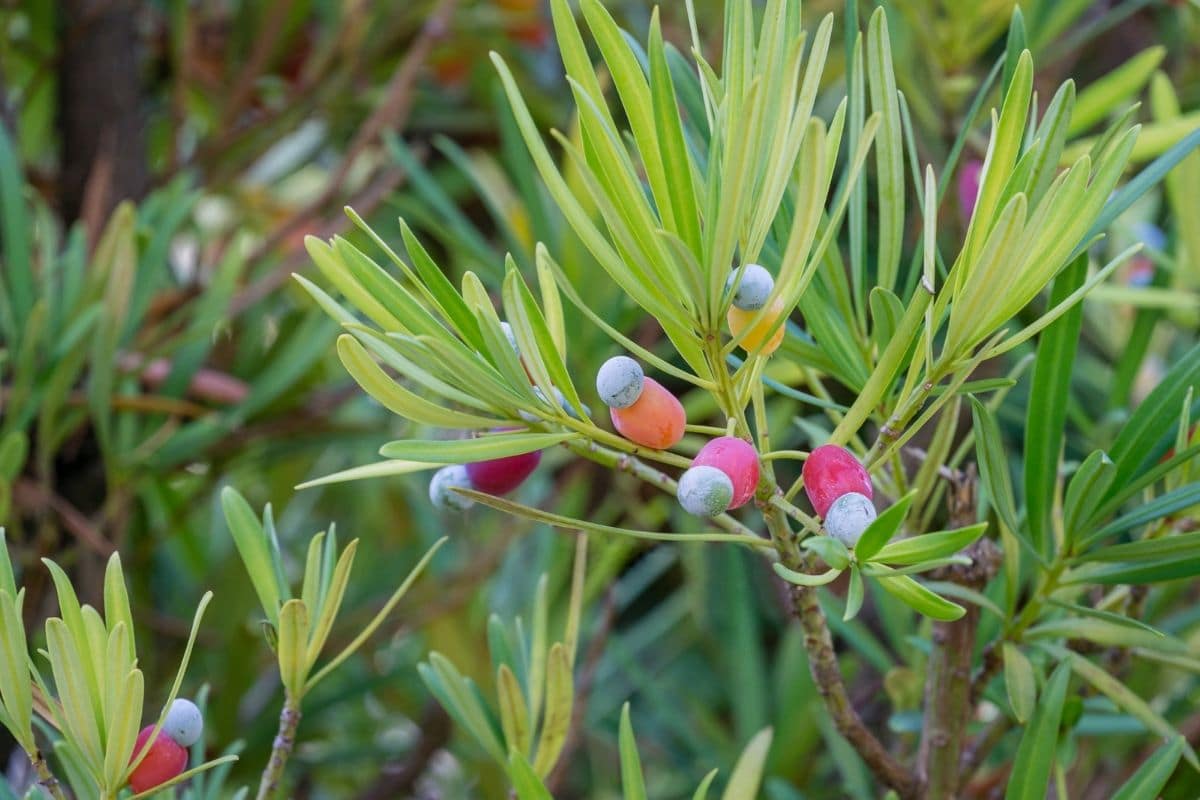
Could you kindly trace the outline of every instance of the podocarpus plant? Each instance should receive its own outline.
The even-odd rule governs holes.
[[[25,588],[17,589],[4,535],[0,527],[0,722],[12,735],[33,763],[43,790],[57,800],[68,797],[39,745],[34,726],[35,715],[54,730],[53,750],[76,797],[115,800],[150,749],[135,748],[145,699],[143,673],[138,667],[133,625],[120,559],[115,553],[109,560],[104,579],[104,617],[89,605],[81,605],[67,576],[57,564],[46,559],[58,596],[61,617],[48,618],[45,629],[46,649],[37,651],[50,665],[52,681],[45,680],[36,658],[30,656],[22,615]],[[147,740],[154,741],[161,731],[167,713],[180,688],[203,613],[212,595],[206,592],[198,606],[184,655],[170,692]],[[237,759],[235,755],[228,755],[176,773],[171,779],[132,795],[136,798],[148,797],[215,766]]]
[[[262,623],[269,643],[277,656],[280,678],[284,691],[284,701],[270,759],[262,774],[257,794],[258,800],[274,798],[280,790],[285,768],[295,742],[305,695],[354,653],[380,627],[446,540],[440,538],[426,553],[366,626],[344,648],[317,669],[317,664],[345,599],[358,542],[355,538],[339,555],[335,528],[317,533],[309,542],[300,596],[294,598],[286,581],[270,505],[260,520],[240,494],[230,487],[222,492],[222,505],[228,526],[267,619]]]
[[[749,0],[727,1],[720,71],[704,60],[693,14],[694,71],[663,38],[656,15],[644,50],[630,42],[598,0],[580,3],[623,112],[614,115],[566,0],[553,0],[554,25],[579,115],[577,136],[554,135],[569,161],[569,179],[549,152],[505,63],[494,59],[514,114],[545,187],[591,255],[631,300],[657,322],[674,354],[642,346],[593,310],[546,247],[536,248],[537,294],[509,258],[501,289],[503,316],[516,336],[515,352],[484,283],[471,272],[454,288],[403,221],[400,229],[408,261],[352,214],[400,273],[398,278],[345,239],[308,243],[321,274],[365,320],[306,278],[299,281],[345,329],[337,350],[349,373],[381,404],[419,425],[470,431],[511,430],[464,439],[406,439],[383,446],[385,461],[332,476],[330,480],[392,475],[557,447],[675,493],[677,480],[658,466],[688,468],[695,437],[668,451],[634,444],[588,418],[578,387],[591,381],[569,372],[563,297],[646,369],[708,398],[722,418],[686,427],[693,436],[733,435],[753,443],[761,459],[754,517],[712,516],[713,531],[667,533],[601,525],[467,489],[454,490],[484,505],[563,528],[678,543],[733,542],[763,553],[788,585],[813,676],[836,726],[882,784],[903,797],[953,797],[1008,728],[1024,724],[1007,796],[1041,798],[1052,775],[1063,775],[1055,744],[1074,727],[1066,706],[1072,674],[1171,743],[1126,785],[1130,796],[1152,796],[1181,755],[1196,767],[1200,762],[1165,719],[1089,655],[1113,648],[1193,669],[1200,663],[1189,644],[1142,624],[1136,586],[1200,574],[1200,539],[1179,520],[1200,498],[1189,471],[1200,447],[1187,436],[1199,407],[1191,389],[1200,377],[1200,346],[1183,356],[1116,434],[1077,466],[1062,462],[1066,396],[1084,298],[1137,249],[1133,246],[1094,270],[1089,249],[1116,218],[1200,143],[1195,132],[1118,189],[1139,134],[1126,113],[1063,165],[1076,92],[1068,81],[1039,117],[1033,113],[1033,65],[1020,26],[1013,26],[975,203],[965,234],[946,258],[938,235],[940,202],[957,162],[920,169],[892,71],[886,13],[877,9],[864,36],[850,35],[848,91],[827,121],[813,113],[834,23],[828,16],[809,39],[795,3],[769,0],[758,23]],[[932,619],[921,736],[914,763],[908,763],[859,717],[843,682],[819,587],[849,572],[844,618],[856,616],[871,585]],[[788,461],[805,461],[804,440],[852,450],[870,474],[883,512],[847,545],[795,502],[804,482],[783,480]],[[994,410],[1030,360],[1020,359],[1003,380],[970,381],[980,365],[1023,350],[1033,354],[1021,505],[1012,487]],[[747,264],[763,264],[775,277],[770,299],[727,336],[723,323]],[[769,425],[774,403],[797,397],[825,410],[830,426],[815,435]],[[997,721],[967,744],[968,724],[983,701],[1005,706]],[[768,359],[791,363],[812,394],[781,385],[768,371]],[[865,214],[866,167],[873,150],[876,217]],[[959,411],[970,406],[975,424],[970,438],[955,440]],[[849,407],[831,401],[830,381],[856,395]],[[907,229],[922,229],[910,259],[903,258]],[[928,426],[933,434],[924,451],[906,448]],[[773,334],[786,325],[788,335],[773,357]],[[906,224],[911,193],[920,226]],[[973,452],[981,478],[962,465]],[[928,532],[944,515],[949,530]],[[799,309],[804,328],[787,318]]]

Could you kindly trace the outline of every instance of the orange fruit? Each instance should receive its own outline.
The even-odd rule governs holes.
[[[667,449],[679,442],[683,435],[686,422],[685,412],[679,400],[658,382],[648,377],[644,379],[643,389],[637,400],[627,408],[610,408],[610,415],[617,432],[634,443],[653,449]]]
[[[759,355],[768,356],[779,347],[785,335],[786,323],[780,324],[772,334],[771,329],[776,320],[787,313],[782,300],[777,298],[762,314],[757,323],[753,323],[754,317],[761,312],[743,310],[733,306],[728,309],[727,320],[731,333],[736,337],[749,328],[740,342],[740,347],[748,353],[759,349]]]

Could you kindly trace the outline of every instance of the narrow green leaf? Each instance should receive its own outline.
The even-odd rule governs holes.
[[[849,621],[855,618],[861,609],[865,598],[865,583],[860,570],[852,567],[846,601],[846,606],[842,617],[843,621]]]
[[[552,796],[532,768],[524,755],[517,751],[511,751],[508,760],[508,773],[518,800],[553,800]]]
[[[281,680],[290,698],[298,699],[303,696],[303,689],[307,675],[306,646],[309,634],[309,612],[302,600],[294,599],[285,603],[279,611],[279,620],[278,659]]]
[[[777,562],[772,565],[776,573],[787,582],[800,586],[811,587],[826,585],[836,579],[844,570],[833,568],[821,573],[803,573],[792,570]]]
[[[129,600],[119,554],[114,552],[107,563],[104,580],[104,603],[105,619],[110,633],[120,624],[124,624],[126,634],[125,639],[124,657],[131,666],[136,658],[136,646],[134,636],[135,628],[133,623]]]
[[[390,477],[435,469],[439,466],[434,463],[398,460],[389,460],[351,468],[299,484],[295,488],[299,490],[325,485],[382,477]]]
[[[933,532],[888,543],[873,557],[874,561],[894,565],[907,565],[929,560],[942,558],[956,554],[977,540],[987,528],[987,522],[953,530]]]
[[[516,432],[482,436],[477,438],[461,440],[399,440],[384,445],[379,452],[383,457],[437,464],[458,464],[493,459],[539,451],[577,437],[577,433],[541,433]]]
[[[721,800],[741,800],[758,796],[768,753],[770,749],[773,736],[772,728],[766,728],[755,735],[746,746],[739,757]]]
[[[307,692],[354,653],[366,640],[372,636],[426,568],[434,556],[448,540],[448,537],[443,537],[436,541],[414,567],[380,610],[349,644],[308,680],[304,690]]]
[[[1105,452],[1096,449],[1080,465],[1067,485],[1063,506],[1064,548],[1068,553],[1073,551],[1075,541],[1085,532],[1080,529],[1084,522],[1099,504],[1111,484],[1115,474],[1115,465]]]
[[[507,664],[500,664],[497,674],[497,692],[501,723],[506,745],[510,754],[525,757],[531,752],[532,733],[526,699],[514,674]]]
[[[569,654],[563,644],[557,643],[550,648],[546,663],[546,679],[545,710],[541,732],[534,764],[535,773],[547,777],[555,766],[565,744],[570,729],[574,692],[574,686]]]
[[[1036,703],[1036,681],[1032,665],[1028,659],[1015,644],[1005,641],[1002,645],[1005,684],[1009,701],[1016,719],[1019,723],[1024,724],[1029,720],[1034,711]]]
[[[902,574],[892,576],[881,576],[876,579],[881,587],[890,594],[920,613],[933,619],[943,621],[954,621],[965,615],[965,609],[958,605],[943,598],[910,577]]]
[[[32,727],[32,697],[28,663],[28,647],[18,597],[23,599],[23,595],[11,595],[0,589],[0,703],[7,715],[10,733],[27,752],[35,747]],[[0,549],[5,546],[0,536]]]
[[[1063,660],[1082,678],[1110,699],[1117,706],[1138,719],[1149,729],[1163,738],[1174,739],[1179,734],[1166,720],[1130,689],[1104,669],[1085,658],[1058,646],[1050,646],[1046,648]],[[1190,745],[1185,745],[1183,756],[1194,768],[1200,770],[1200,761]]]
[[[813,552],[820,556],[825,563],[838,570],[843,570],[850,566],[851,559],[849,550],[841,541],[831,536],[809,536],[800,543],[802,548]]]
[[[1166,54],[1166,47],[1153,46],[1128,59],[1117,68],[1107,72],[1080,92],[1068,131],[1073,139],[1110,115],[1112,111],[1129,103],[1146,85]]]
[[[1148,758],[1128,780],[1119,787],[1111,800],[1156,800],[1173,773],[1184,750],[1185,740],[1179,736],[1175,736]]]
[[[630,719],[629,703],[625,703],[622,707],[619,732],[619,741],[620,765],[624,800],[647,800],[646,789],[635,737]]]
[[[446,428],[469,429],[487,429],[501,424],[502,420],[471,414],[442,407],[419,396],[405,388],[383,371],[360,342],[351,334],[342,334],[337,341],[337,351],[342,364],[358,384],[373,398],[389,410],[403,418],[427,425]]]
[[[1116,561],[1133,562],[1157,560],[1169,558],[1187,558],[1200,556],[1200,532],[1170,535],[1110,546],[1083,554],[1076,559],[1079,562],[1099,561],[1110,562]]]
[[[975,438],[981,481],[987,487],[989,496],[1000,518],[1009,529],[1015,533],[1020,530],[1018,522],[1008,466],[1004,453],[999,431],[994,415],[983,403],[973,396],[967,396],[972,405]]]
[[[880,514],[865,530],[854,548],[856,559],[861,563],[871,561],[890,540],[900,531],[910,506],[915,498],[915,492],[910,492]]]
[[[1070,666],[1061,663],[1050,677],[1030,720],[1021,738],[1005,795],[1005,800],[1044,800],[1051,771],[1057,751],[1059,729],[1071,673]]]
[[[309,636],[303,660],[305,676],[309,673],[318,659],[331,631],[335,620],[341,608],[359,541],[355,539],[349,543],[338,559],[320,609],[309,609],[306,603],[305,608],[310,613],[315,612],[319,614]]]
[[[881,125],[875,141],[878,190],[878,240],[876,257],[878,285],[890,291],[895,288],[903,241],[905,200],[903,145],[898,96],[893,68],[887,18],[884,8],[880,7],[873,13],[869,22],[866,47],[866,63],[872,110],[881,114]]]
[[[232,486],[222,489],[221,501],[227,524],[268,620],[278,629],[281,588],[278,584],[265,533],[259,520],[243,497]]]
[[[1100,540],[1121,532],[1158,520],[1180,511],[1186,510],[1200,503],[1200,482],[1183,486],[1164,494],[1130,512],[1089,535],[1082,545],[1082,549],[1086,549]]]

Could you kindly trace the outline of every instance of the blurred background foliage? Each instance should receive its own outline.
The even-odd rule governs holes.
[[[230,773],[230,786],[252,781],[271,744],[281,689],[259,626],[260,613],[219,511],[218,488],[235,484],[256,508],[272,502],[287,566],[298,577],[307,540],[328,519],[363,544],[343,612],[345,640],[375,612],[417,558],[444,532],[452,538],[373,643],[311,695],[290,776],[293,797],[502,796],[503,774],[445,716],[421,682],[415,665],[436,649],[491,692],[487,618],[527,615],[541,572],[557,619],[569,593],[573,540],[546,528],[480,508],[450,520],[430,508],[421,477],[293,489],[299,482],[374,460],[379,444],[414,432],[356,389],[333,355],[334,325],[286,278],[310,268],[302,237],[343,234],[366,251],[372,246],[341,211],[347,204],[392,242],[402,215],[457,280],[470,268],[497,292],[506,250],[531,276],[535,242],[545,242],[594,310],[649,348],[655,336],[574,238],[536,178],[485,53],[497,49],[515,69],[540,127],[571,130],[569,95],[543,4],[536,0],[337,1],[9,0],[0,7],[0,511],[17,569],[25,573],[27,628],[53,611],[53,593],[36,560],[50,555],[70,571],[83,600],[98,597],[106,556],[119,548],[129,578],[145,673],[166,680],[185,642],[197,597],[216,590],[184,692],[208,685],[208,745],[214,754],[240,738],[248,755]],[[616,797],[617,720],[629,700],[652,797],[684,796],[712,766],[727,770],[755,731],[774,725],[766,797],[871,797],[866,770],[828,722],[806,667],[801,638],[763,564],[730,547],[648,547],[598,539],[592,542],[576,683],[579,724],[551,784],[561,796]],[[1121,219],[1113,254],[1154,223],[1166,237],[1149,251],[1149,284],[1132,273],[1088,304],[1070,414],[1068,461],[1107,441],[1131,404],[1195,337],[1200,266],[1200,155],[1191,156],[1167,184]],[[1072,76],[1095,113],[1071,139],[1100,131],[1114,109],[1142,100],[1135,117],[1149,123],[1134,159],[1156,156],[1200,123],[1200,10],[1194,2],[1039,0],[1022,5],[1043,107],[1058,82]],[[942,165],[955,149],[981,160],[988,122],[974,101],[1003,57],[1012,0],[911,0],[888,5],[896,72],[921,160]],[[920,699],[922,653],[902,612],[883,602],[838,627],[848,684],[873,727],[911,733]],[[593,521],[654,530],[681,513],[670,498],[553,450],[520,499]],[[1123,736],[1141,724],[1095,697],[1079,705],[1081,747],[1069,780],[1079,797],[1104,797],[1142,758]],[[1194,585],[1177,583],[1151,593],[1146,614],[1167,631],[1195,639]],[[589,376],[612,346],[567,306],[571,368]],[[1169,703],[1197,697],[1195,674],[1140,667],[1128,683]],[[1013,452],[1018,451],[1026,397],[1018,383],[997,410]],[[829,425],[811,406],[782,399],[771,413],[813,431]],[[645,31],[651,6],[641,0],[606,3],[629,30]],[[683,48],[689,38],[681,2],[663,7],[665,37]],[[720,2],[696,1],[711,47],[720,44]],[[843,82],[848,44],[833,48],[825,83]],[[805,3],[806,25],[848,6],[837,0]],[[26,779],[17,749],[0,739],[10,781]],[[1169,797],[1196,797],[1200,781],[1182,771]],[[981,771],[975,797],[1004,782],[1003,767]],[[691,415],[705,415],[705,397],[683,397]],[[1186,734],[1200,737],[1200,716],[1180,721]],[[148,686],[148,702],[162,701],[167,686]],[[949,242],[963,233],[947,224],[938,231]],[[800,377],[783,371],[771,377],[792,386]]]

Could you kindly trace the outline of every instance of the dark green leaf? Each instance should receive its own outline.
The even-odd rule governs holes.
[[[1045,800],[1050,775],[1057,749],[1058,734],[1071,673],[1069,664],[1060,664],[1048,680],[1032,718],[1021,738],[1005,795],[1005,800]]]
[[[880,514],[865,530],[854,548],[855,556],[860,563],[872,560],[899,530],[915,497],[915,492],[910,492]]]
[[[1024,444],[1024,483],[1027,520],[1032,541],[1043,555],[1049,557],[1053,549],[1053,536],[1051,528],[1051,511],[1058,481],[1059,463],[1067,411],[1071,373],[1082,324],[1083,304],[1076,304],[1043,331],[1039,341],[1033,372],[1026,422]],[[1067,266],[1054,281],[1049,304],[1054,307],[1082,285],[1088,273],[1088,258],[1083,255]]]

